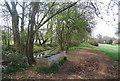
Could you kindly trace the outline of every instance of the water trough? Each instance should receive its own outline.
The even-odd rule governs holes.
[[[52,52],[52,53],[41,56],[38,58],[36,58],[36,62],[38,67],[48,67],[54,64],[59,62],[59,61],[65,57],[65,51],[61,52],[62,51],[54,51],[56,52]]]

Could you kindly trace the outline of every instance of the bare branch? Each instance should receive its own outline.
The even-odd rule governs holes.
[[[23,18],[18,15],[18,16],[21,20]]]
[[[41,23],[47,15],[51,9],[54,5],[55,2],[53,2],[53,3],[49,9],[44,15],[40,22]]]
[[[95,6],[91,1],[91,4],[93,7],[95,11],[96,16],[102,19],[103,19],[103,18],[99,16],[100,12],[97,6],[96,8]],[[97,12],[98,12],[98,13],[97,14]]]
[[[42,24],[40,23],[38,24],[34,32],[35,33],[38,31],[41,26],[42,26],[52,18],[58,14],[70,8],[76,4],[77,4],[78,0],[77,2],[72,3],[74,4],[69,5],[66,7],[60,10],[55,13],[50,17],[43,22]]]
[[[4,27],[9,29],[11,30],[13,29],[8,26],[4,26]]]
[[[12,12],[10,7],[7,1],[5,0],[4,0],[7,8],[9,11],[12,16]]]
[[[19,2],[18,4],[19,6],[23,8],[23,7]],[[23,3],[24,3],[24,2],[23,1]]]

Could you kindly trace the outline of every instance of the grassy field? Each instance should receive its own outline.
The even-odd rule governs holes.
[[[99,44],[98,48],[97,46],[91,46],[93,45],[82,43],[84,44],[82,44],[78,46],[76,46],[69,48],[69,50],[73,50],[79,48],[90,48],[98,50],[104,53],[112,58],[112,59],[116,61],[120,61],[120,51],[118,50],[119,46],[117,45],[103,44]]]

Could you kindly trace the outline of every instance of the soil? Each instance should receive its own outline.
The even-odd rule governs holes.
[[[32,70],[36,67],[35,66],[31,68],[25,70],[21,72],[11,73],[13,74],[8,74],[7,76],[3,76],[3,78],[12,79],[117,79],[119,75],[118,73],[119,71],[118,67],[120,67],[120,66],[119,66],[117,61],[113,61],[110,57],[96,50],[90,49],[76,49],[78,50],[67,51],[69,52],[65,55],[67,55],[68,61],[66,61],[64,65],[60,67],[59,71],[55,73],[47,74],[42,73],[38,73]]]

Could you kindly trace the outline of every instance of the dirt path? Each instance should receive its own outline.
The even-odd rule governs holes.
[[[48,74],[38,73],[31,70],[32,69],[35,67],[26,70],[22,72],[18,72],[13,74],[11,74],[5,78],[16,79],[20,78],[27,79],[31,78],[38,79],[48,79],[52,78],[53,80],[53,78],[74,79],[97,79],[118,78],[118,62],[112,60],[111,58],[104,54],[96,50],[90,49],[79,49],[71,51],[70,51],[67,53],[68,61],[60,68],[58,72],[53,74],[51,73],[52,74]]]

